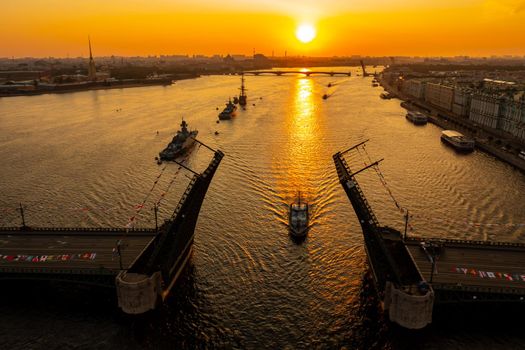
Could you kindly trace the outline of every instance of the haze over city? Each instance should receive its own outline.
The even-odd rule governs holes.
[[[10,29],[1,31],[0,57],[68,57],[87,56],[86,38],[90,34],[96,43],[96,55],[120,55],[125,56],[175,54],[251,54],[254,50],[269,56],[273,53],[277,56],[290,55],[323,56],[368,55],[447,56],[462,55],[479,56],[502,55],[524,55],[525,17],[525,2],[521,0],[467,0],[461,1],[441,0],[371,0],[344,1],[334,0],[319,1],[275,0],[225,1],[203,0],[192,1],[180,0],[123,0],[103,1],[28,0],[21,2],[11,1],[2,3],[2,26]],[[308,43],[301,42],[296,35],[297,28],[302,24],[312,25],[317,36]]]

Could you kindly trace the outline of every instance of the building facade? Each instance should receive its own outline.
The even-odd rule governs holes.
[[[426,83],[425,86],[424,99],[428,102],[433,105],[444,109],[448,111],[452,111],[452,107],[454,95],[454,88],[450,86],[434,83]]]
[[[496,96],[481,94],[477,94],[472,97],[471,104],[469,119],[478,124],[487,127],[497,129],[498,125],[498,121],[500,114],[500,99]]]

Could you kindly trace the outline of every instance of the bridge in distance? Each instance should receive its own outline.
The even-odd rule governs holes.
[[[276,70],[261,70],[257,71],[244,71],[243,74],[246,75],[252,75],[256,76],[263,75],[275,75],[279,76],[287,74],[291,74],[295,75],[300,74],[307,76],[316,75],[343,76],[351,76],[351,72],[345,72],[323,71],[307,71],[295,70],[291,71],[287,70],[286,71]]]

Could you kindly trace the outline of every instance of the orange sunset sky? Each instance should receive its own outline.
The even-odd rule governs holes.
[[[287,49],[288,55],[339,56],[358,54],[365,55],[408,55],[431,56],[469,55],[474,56],[499,55],[525,55],[525,0],[271,0],[28,0],[18,1],[2,1],[0,16],[2,27],[0,34],[0,57],[47,56],[62,57],[87,56],[87,35],[91,36],[95,56],[118,55],[201,54],[251,54],[253,50],[268,55],[273,52],[281,57]],[[318,36],[310,43],[301,43],[295,36],[295,30],[301,23],[309,23],[315,27]]]

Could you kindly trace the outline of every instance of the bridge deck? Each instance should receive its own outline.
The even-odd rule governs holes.
[[[0,229],[0,279],[4,278],[11,273],[34,274],[85,274],[116,275],[119,271],[119,256],[114,250],[117,240],[122,239],[121,250],[122,264],[124,268],[128,267],[151,240],[155,234],[154,230],[149,229],[132,231],[126,234],[125,230],[111,229],[84,230],[80,229],[68,230],[64,229],[56,230],[39,229],[30,231]]]
[[[437,243],[441,243],[443,247],[437,259],[432,282],[435,290],[443,289],[458,288],[465,290],[495,293],[503,293],[525,295],[525,245],[519,244],[493,244],[485,242],[480,242],[452,240],[431,240]],[[430,280],[432,265],[428,255],[420,245],[425,239],[417,238],[407,239],[406,243],[415,261],[426,280]]]

